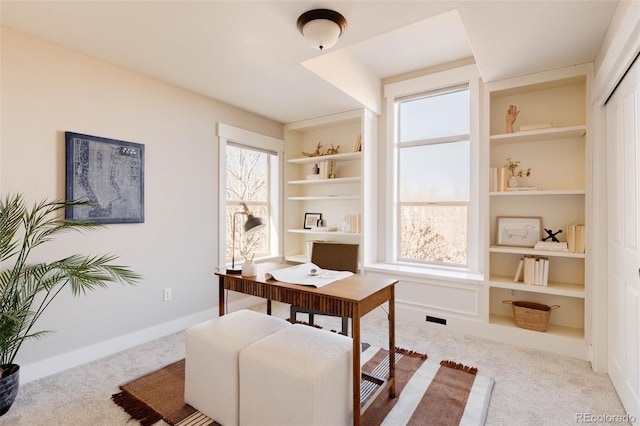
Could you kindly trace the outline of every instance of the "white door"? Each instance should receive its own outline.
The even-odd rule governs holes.
[[[608,336],[609,340],[608,367],[609,374],[628,414],[640,419],[640,272],[640,234],[639,230],[640,194],[640,60],[637,60],[622,81],[606,105],[607,151],[608,233]]]

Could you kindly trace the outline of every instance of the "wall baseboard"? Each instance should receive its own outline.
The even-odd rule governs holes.
[[[26,365],[21,365],[20,378],[21,384],[25,384],[69,369],[134,347],[172,334],[180,332],[191,326],[218,316],[218,311],[216,307],[141,330],[59,355]],[[248,297],[230,303],[228,309],[230,311],[249,308],[259,303],[260,299]]]

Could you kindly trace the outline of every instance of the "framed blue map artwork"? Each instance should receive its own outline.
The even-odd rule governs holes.
[[[66,219],[109,224],[118,223],[144,223],[144,145],[134,143],[70,132],[65,132],[66,148],[66,200],[88,200],[91,205],[72,206],[66,210]]]

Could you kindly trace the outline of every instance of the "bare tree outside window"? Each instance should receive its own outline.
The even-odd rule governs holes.
[[[455,265],[463,265],[467,263],[467,206],[406,206],[401,209],[400,228],[401,237],[400,258],[414,261]]]
[[[269,198],[271,154],[233,145],[228,145],[226,162],[227,166],[226,211],[226,260],[231,260],[232,254],[233,222],[235,213],[243,210],[239,203],[245,202],[253,214],[264,219],[267,224],[271,223]],[[236,251],[235,255],[236,259],[241,259],[245,256],[254,255],[258,257],[269,255],[269,241],[270,235],[268,226],[256,232],[245,235],[242,228],[246,218],[244,214],[235,215],[236,221],[235,245]]]

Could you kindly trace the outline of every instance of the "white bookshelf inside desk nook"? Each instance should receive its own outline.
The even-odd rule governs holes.
[[[285,126],[285,223],[284,250],[285,260],[293,262],[308,262],[309,244],[316,240],[343,242],[360,244],[360,256],[362,261],[364,250],[364,205],[374,205],[375,194],[364,189],[369,185],[365,171],[365,160],[373,153],[373,149],[367,150],[376,133],[376,116],[364,109],[289,124]],[[322,226],[331,230],[305,229],[303,222],[306,213],[322,214]],[[327,153],[331,148],[338,149],[337,153]]]

